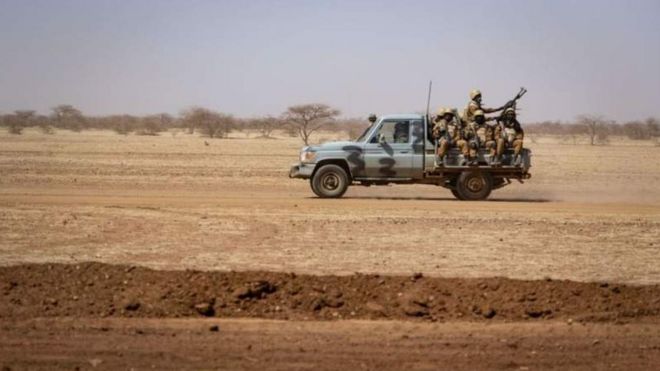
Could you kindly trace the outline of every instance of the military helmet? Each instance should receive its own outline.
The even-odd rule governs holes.
[[[513,114],[515,116],[516,113],[514,108],[508,107],[510,108],[504,109],[506,110],[502,113],[506,116],[508,114]]]
[[[439,107],[437,111],[437,116],[443,116],[446,112],[446,108],[442,107]]]
[[[470,99],[474,99],[478,96],[480,96],[482,95],[480,90],[478,89],[473,89],[470,93]]]
[[[484,112],[481,110],[476,110],[473,115],[475,118],[479,116],[485,116]]]

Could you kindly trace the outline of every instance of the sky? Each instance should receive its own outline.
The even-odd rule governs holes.
[[[79,0],[0,0],[0,114],[19,109],[34,109],[44,114],[57,104],[72,104],[88,115],[175,113],[194,105],[244,117],[281,113],[290,105],[319,102],[341,109],[343,117],[364,117],[370,113],[383,114],[425,111],[428,82],[433,80],[432,111],[439,106],[465,107],[470,89],[479,88],[483,92],[484,106],[498,106],[511,99],[522,85],[529,90],[518,104],[522,121],[571,120],[580,114],[598,114],[614,120],[625,121],[660,115],[660,1],[567,0],[359,1],[263,1]]]

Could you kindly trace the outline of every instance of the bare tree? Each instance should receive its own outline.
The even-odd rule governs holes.
[[[283,125],[280,119],[272,116],[265,117],[259,118],[252,120],[251,125],[254,129],[258,130],[263,138],[271,138],[272,132]]]
[[[151,115],[140,118],[139,128],[136,133],[138,135],[145,135],[156,136],[167,128],[171,126],[174,121],[173,117],[167,114],[157,114],[155,115]]]
[[[578,141],[578,137],[580,137],[584,135],[588,132],[585,126],[581,125],[571,124],[565,124],[565,126],[564,130],[567,136],[570,138],[573,145],[576,145]]]
[[[639,121],[632,121],[624,124],[623,127],[624,132],[627,137],[634,140],[644,140],[651,139],[653,135],[646,124]]]
[[[590,141],[590,145],[594,145],[598,143],[607,143],[609,134],[607,127],[608,122],[604,120],[601,116],[593,115],[579,115],[577,118],[577,123],[584,127],[588,136]]]
[[[655,138],[660,137],[660,121],[654,117],[650,117],[645,120],[645,122],[649,136]]]
[[[59,105],[52,108],[52,119],[56,126],[62,128],[78,132],[82,130],[86,124],[86,120],[81,111],[70,105]]]
[[[46,134],[51,135],[55,133],[50,121],[51,121],[49,117],[45,115],[37,115],[34,120],[34,124],[39,128],[42,133],[42,134]]]
[[[194,107],[188,110],[187,110],[182,113],[182,118],[191,133],[198,129],[204,136],[212,138],[220,137],[221,138],[227,136],[234,126],[235,122],[234,118],[230,115],[223,114],[200,107]]]
[[[7,125],[10,134],[19,135],[23,133],[24,128],[34,125],[36,119],[35,110],[17,110],[12,114],[5,116],[4,121],[5,125]]]
[[[325,125],[331,122],[340,114],[339,110],[330,107],[324,104],[303,104],[289,107],[287,111],[283,114],[283,118],[287,124],[293,128],[306,145],[309,145],[309,139],[311,135]]]
[[[129,115],[114,115],[106,117],[102,120],[110,123],[108,124],[117,134],[126,135],[136,130],[139,124],[140,119],[137,117]]]

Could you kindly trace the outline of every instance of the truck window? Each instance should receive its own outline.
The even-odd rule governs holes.
[[[410,143],[410,122],[406,120],[400,121],[402,120],[393,121],[395,120],[387,120],[389,121],[384,121],[379,130],[372,138],[371,142],[376,144],[379,140],[379,136],[383,138],[385,142],[393,144]]]

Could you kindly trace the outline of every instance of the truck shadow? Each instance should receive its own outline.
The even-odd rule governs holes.
[[[406,201],[450,201],[463,202],[453,197],[403,197],[393,196],[395,197],[387,196],[345,196],[341,199],[370,200],[383,200]],[[500,199],[489,199],[480,202],[499,202],[506,203],[504,202],[519,203],[540,203],[553,202],[553,200],[541,198],[504,198]],[[463,201],[467,203],[472,201]]]

